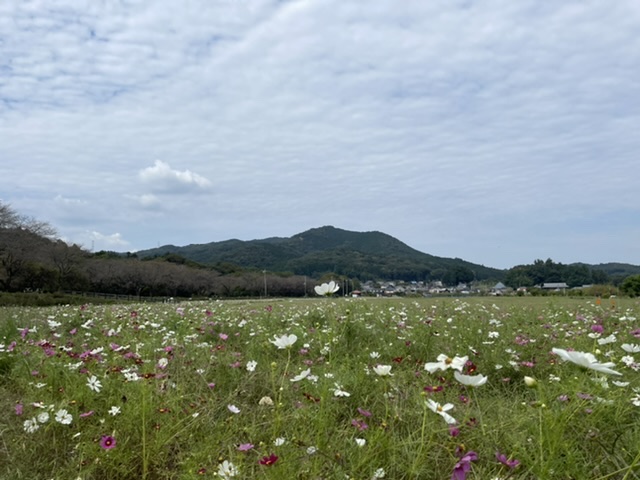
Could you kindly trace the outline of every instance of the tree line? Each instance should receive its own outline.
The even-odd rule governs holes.
[[[131,254],[124,255],[114,252],[103,252],[91,253],[76,245],[69,245],[56,237],[55,229],[48,224],[29,217],[20,216],[8,205],[0,202],[0,292],[56,292],[63,291],[96,292],[144,297],[185,297],[302,296],[312,292],[313,283],[302,276],[288,275],[238,269],[230,265],[221,265],[219,269],[199,265],[174,254],[144,261]]]

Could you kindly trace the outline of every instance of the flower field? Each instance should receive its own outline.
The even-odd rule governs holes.
[[[346,299],[329,297],[311,300],[231,301],[41,308],[0,308],[0,479],[310,479],[638,479],[640,475],[640,303],[630,299],[607,300],[554,298],[428,299]]]

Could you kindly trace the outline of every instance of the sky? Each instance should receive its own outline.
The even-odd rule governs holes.
[[[517,0],[181,0],[3,0],[0,4],[0,199],[19,213],[50,223],[64,240],[91,250],[136,251],[168,244],[181,246],[227,240],[287,237],[325,224],[352,231],[383,231],[422,252],[504,269],[546,258],[563,263],[640,263],[640,4],[637,0]]]

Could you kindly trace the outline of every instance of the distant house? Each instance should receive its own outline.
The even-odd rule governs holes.
[[[552,282],[548,283],[543,283],[541,288],[547,290],[562,291],[568,288],[568,285],[564,282]]]
[[[504,294],[506,292],[507,288],[502,282],[498,282],[491,290],[491,294],[499,296]]]

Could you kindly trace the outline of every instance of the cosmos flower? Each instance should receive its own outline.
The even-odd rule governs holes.
[[[388,365],[378,365],[373,368],[373,369],[376,374],[380,376],[391,376],[394,375],[390,373],[392,366]]]
[[[297,337],[294,333],[289,335],[283,335],[279,337],[275,336],[273,340],[269,341],[280,349],[284,349],[289,348],[297,341]]]
[[[254,372],[257,366],[257,361],[252,361],[254,360],[247,362],[246,367],[247,371],[252,372]]]
[[[61,409],[56,412],[55,416],[55,420],[59,423],[66,425],[67,425],[71,424],[73,419],[72,415],[68,413],[69,412],[65,409]]]
[[[109,450],[115,447],[116,445],[116,439],[110,435],[106,435],[101,437],[100,444],[101,448],[106,449],[104,450]]]
[[[92,375],[87,381],[87,385],[91,390],[97,392],[95,393],[99,393],[102,387],[102,385],[98,378],[94,375]]]
[[[274,454],[271,454],[271,455],[263,457],[259,462],[261,465],[270,466],[274,464],[278,459],[279,457]]]
[[[426,404],[429,409],[438,414],[445,420],[447,424],[455,424],[458,422],[452,416],[447,413],[450,410],[454,408],[454,405],[449,403],[442,405],[430,399],[426,399]]]
[[[430,373],[433,373],[438,370],[446,370],[450,368],[455,370],[462,371],[468,359],[468,356],[451,358],[444,354],[440,354],[437,358],[437,362],[426,363],[424,369]]]
[[[569,351],[558,348],[553,348],[552,352],[564,360],[589,369],[603,373],[615,375],[622,375],[622,374],[610,368],[616,365],[612,362],[602,363],[598,362],[593,354],[586,352]]]
[[[476,453],[472,451],[469,451],[457,462],[454,468],[451,479],[454,480],[465,480],[467,474],[471,469],[471,462],[477,460],[478,458]]]
[[[295,378],[290,379],[291,382],[297,382],[302,380],[306,378],[310,375],[311,371],[310,369],[306,369],[299,374],[294,377]]]
[[[228,460],[225,460],[219,465],[217,474],[224,480],[228,480],[236,476],[239,472],[236,466]]]
[[[316,294],[323,296],[329,296],[338,291],[340,287],[333,280],[314,287]]]
[[[513,470],[515,468],[520,464],[520,461],[516,459],[509,459],[505,454],[498,452],[496,452],[496,458],[499,462]]]
[[[471,376],[462,374],[458,371],[454,371],[454,376],[458,382],[466,386],[477,387],[483,385],[487,382],[488,378],[486,376],[480,375]]]

